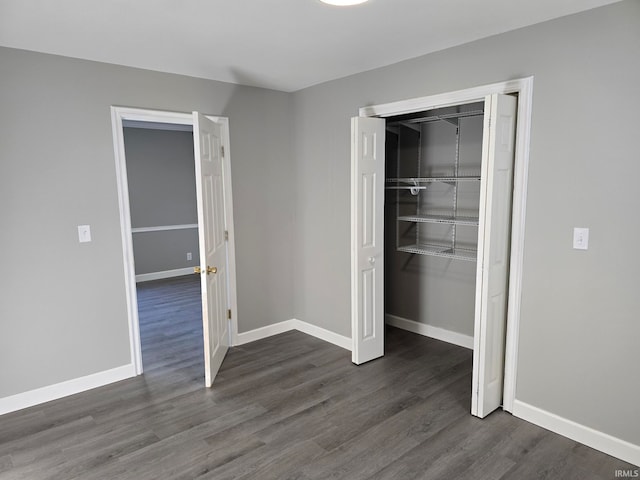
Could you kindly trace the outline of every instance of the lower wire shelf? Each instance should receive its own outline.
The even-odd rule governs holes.
[[[414,254],[434,256],[469,261],[476,261],[477,257],[477,251],[472,249],[457,248],[453,248],[450,246],[434,245],[416,244],[399,246],[398,245],[397,250],[402,252]]]

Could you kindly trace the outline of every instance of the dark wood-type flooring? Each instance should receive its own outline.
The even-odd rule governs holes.
[[[213,389],[204,389],[198,277],[141,283],[139,293],[145,375],[0,417],[0,479],[48,480],[275,479],[377,479],[401,480],[422,479],[581,479],[614,479],[615,470],[635,467],[499,411],[482,420],[470,416],[472,351],[389,327],[384,358],[357,367],[350,362],[350,352],[299,332],[289,332],[229,350]]]

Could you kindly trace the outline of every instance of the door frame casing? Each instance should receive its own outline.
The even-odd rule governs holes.
[[[143,372],[134,261],[129,196],[124,139],[123,122],[130,121],[185,125],[193,125],[193,114],[128,107],[111,106],[113,140],[116,168],[124,272],[131,358],[137,375]],[[235,244],[235,234],[233,216],[232,190],[230,160],[229,120],[227,117],[204,115],[209,119],[221,125],[222,133],[222,143],[225,151],[223,163],[224,173],[224,194],[226,225],[228,233],[227,251],[228,261],[228,305],[232,312],[230,323],[230,345],[235,345],[237,338],[237,298]]]
[[[376,105],[361,107],[358,116],[367,117],[387,117],[439,108],[483,101],[488,94],[518,94],[518,99],[512,208],[510,267],[506,334],[503,397],[503,409],[509,412],[513,411],[516,390],[518,345],[521,304],[526,206],[533,92],[533,76],[455,91]],[[358,301],[352,297],[351,302]],[[352,343],[356,340],[352,335]]]

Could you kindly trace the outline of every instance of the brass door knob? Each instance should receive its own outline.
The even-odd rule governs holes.
[[[202,273],[201,267],[199,266],[195,266],[194,268],[194,272],[195,274],[199,274]]]
[[[207,270],[207,274],[212,274],[210,273],[216,274],[217,272],[217,267],[209,267],[208,265]]]

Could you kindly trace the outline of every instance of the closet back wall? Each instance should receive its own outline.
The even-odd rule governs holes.
[[[386,196],[388,203],[385,207],[385,313],[468,336],[473,338],[474,330],[476,262],[405,253],[396,251],[396,217],[395,192]],[[444,121],[421,124],[420,146],[405,145],[400,141],[400,160],[406,157],[408,147],[417,151],[408,157],[420,159],[420,177],[443,176],[453,176],[452,168],[456,153],[456,142],[455,127]],[[479,176],[482,151],[482,132],[483,116],[460,119],[460,176]],[[415,198],[405,191],[399,195],[405,215],[416,211],[415,202],[421,202],[421,213],[448,214],[453,205],[452,184],[432,183]],[[458,207],[460,216],[477,216],[480,183],[461,183],[458,187]],[[456,238],[474,249],[477,245],[478,227],[457,226]],[[444,236],[438,243],[448,243],[451,236],[452,226],[422,224],[419,228],[440,231]],[[400,177],[415,177],[418,173],[414,164],[412,171],[407,170],[398,172]],[[443,211],[428,211],[428,204],[441,204]],[[405,232],[409,224],[401,221],[398,228]],[[400,130],[400,137],[408,133],[406,127]]]
[[[197,224],[195,173],[193,146],[193,135],[191,131],[178,131],[124,127],[124,134],[132,229],[144,227],[168,227],[180,225]],[[194,266],[199,264],[197,228],[133,233],[133,243],[136,275],[161,272]],[[192,260],[187,260],[187,252],[192,253]]]

